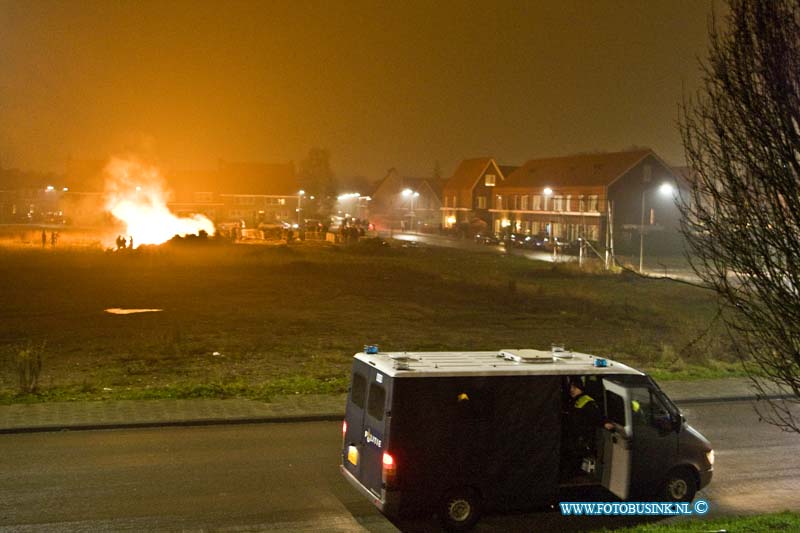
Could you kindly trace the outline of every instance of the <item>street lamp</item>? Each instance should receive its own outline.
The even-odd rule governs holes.
[[[557,252],[557,248],[555,240],[553,235],[553,231],[552,222],[546,227],[549,228],[546,234],[553,244],[553,256],[555,261]],[[553,190],[549,187],[545,187],[543,191],[544,197],[545,195],[543,210],[548,212],[547,206],[548,198],[553,195]]]
[[[415,227],[414,199],[419,197],[419,192],[407,188],[402,191],[402,196],[410,199],[410,212],[409,212],[412,231],[416,232]]]
[[[301,222],[302,203],[302,199],[305,195],[305,191],[299,189],[297,199],[298,197],[298,206],[296,210],[297,214],[297,222],[298,228],[302,229],[303,225]]]
[[[643,272],[644,236],[645,218],[645,204],[646,194],[650,189],[645,186],[642,190],[641,205],[640,245],[639,256],[639,274]],[[664,196],[671,196],[673,192],[674,188],[670,183],[664,182],[658,188],[659,193]]]

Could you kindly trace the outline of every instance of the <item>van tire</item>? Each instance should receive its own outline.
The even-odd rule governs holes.
[[[480,518],[482,509],[481,499],[476,491],[466,487],[463,487],[447,491],[441,501],[437,514],[444,528],[449,531],[466,531],[472,528]]]
[[[690,502],[693,500],[697,490],[697,484],[696,477],[689,467],[680,467],[669,472],[660,492],[660,496],[664,502]]]

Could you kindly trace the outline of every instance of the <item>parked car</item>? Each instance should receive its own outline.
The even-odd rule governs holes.
[[[498,245],[501,241],[495,235],[489,234],[475,234],[475,242],[480,244],[491,245]]]
[[[558,253],[569,255],[578,255],[580,250],[580,246],[582,245],[582,241],[579,239],[570,241],[555,239],[555,244],[558,248]]]
[[[523,247],[529,249],[539,250],[544,248],[544,246],[547,241],[547,237],[543,234],[527,235],[523,241]]]

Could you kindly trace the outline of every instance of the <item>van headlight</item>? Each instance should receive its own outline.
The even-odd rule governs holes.
[[[706,451],[706,456],[708,463],[712,466],[714,465],[715,457],[714,451],[713,449],[707,452]]]

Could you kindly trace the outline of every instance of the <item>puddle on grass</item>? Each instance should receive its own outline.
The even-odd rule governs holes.
[[[134,309],[112,308],[103,310],[106,312],[112,314],[120,315],[124,315],[141,313],[160,312],[164,309]]]

